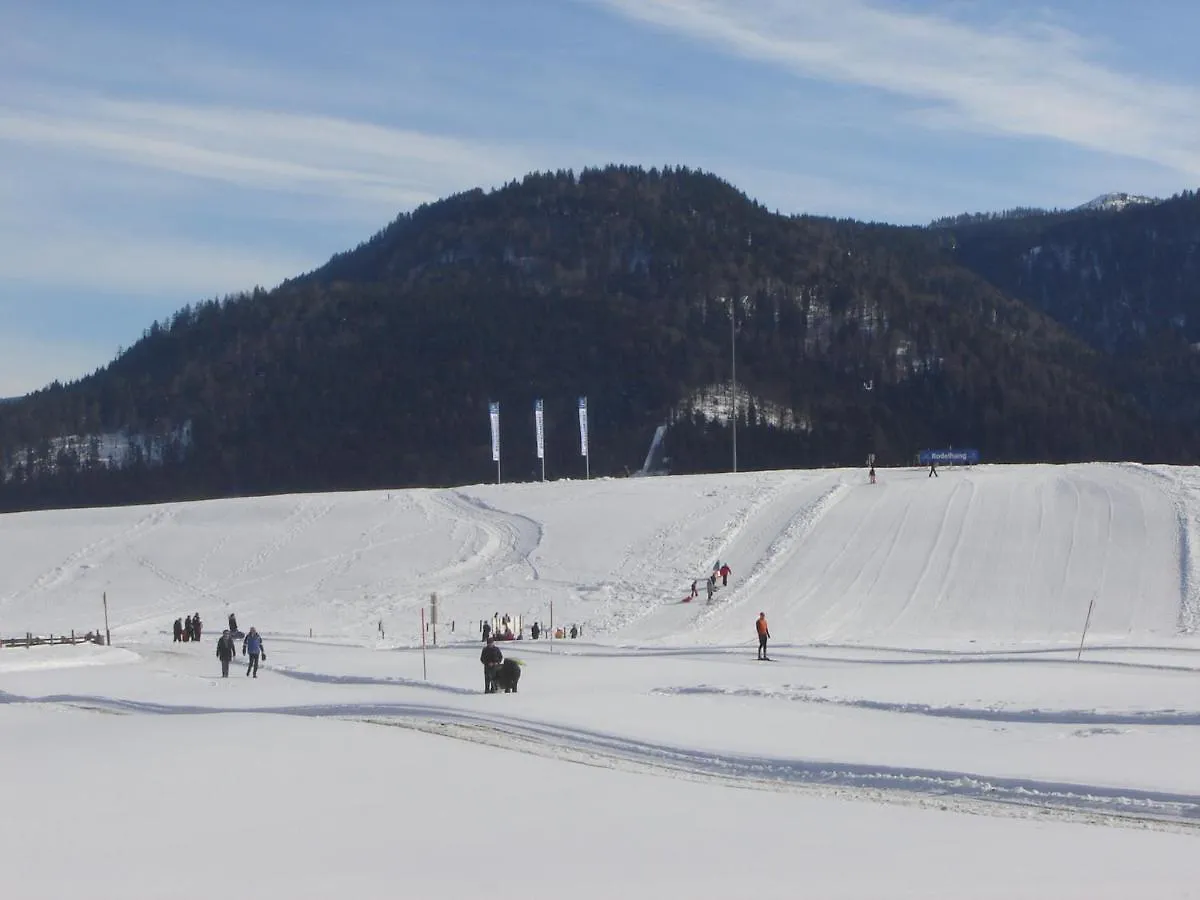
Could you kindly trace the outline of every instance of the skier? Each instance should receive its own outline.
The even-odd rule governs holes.
[[[758,639],[758,660],[768,660],[767,653],[767,642],[770,636],[768,625],[764,612],[760,612],[760,616],[756,622],[756,631]]]
[[[485,687],[485,694],[496,692],[495,678],[504,660],[503,654],[495,644],[493,639],[490,635],[486,640],[486,644],[481,653],[480,660],[484,667]]]
[[[222,677],[228,678],[230,662],[234,654],[234,644],[229,632],[226,630],[218,640],[216,647],[216,656],[221,661]]]
[[[722,586],[727,586],[728,577],[731,573],[731,570],[727,563],[721,565],[719,572],[722,580]]]
[[[195,639],[195,632],[192,618],[190,615],[185,618],[183,628],[183,641],[186,642],[191,641]]]
[[[183,624],[181,619],[177,618],[173,624],[173,642],[181,642],[183,639]]]
[[[252,625],[247,633],[242,645],[243,655],[248,657],[247,676],[251,675],[253,669],[253,677],[257,679],[257,674],[260,656],[264,661],[266,658],[262,638]]]

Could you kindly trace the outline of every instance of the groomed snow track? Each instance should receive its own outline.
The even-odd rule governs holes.
[[[962,812],[1020,816],[1041,815],[1090,823],[1191,831],[1200,828],[1200,795],[1066,782],[990,776],[967,772],[799,758],[758,756],[700,750],[628,738],[604,732],[438,706],[406,703],[327,704],[232,709],[200,706],[177,706],[84,695],[58,695],[34,698],[0,692],[0,703],[52,704],[110,714],[176,715],[250,714],[329,718],[402,728],[563,761],[752,789],[804,791],[847,799],[914,804]]]

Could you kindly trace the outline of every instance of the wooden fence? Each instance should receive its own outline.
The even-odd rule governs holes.
[[[0,648],[9,647],[22,647],[27,648],[35,646],[89,643],[104,644],[104,635],[91,631],[79,636],[73,630],[68,634],[35,635],[27,632],[23,637],[9,638],[0,638]]]

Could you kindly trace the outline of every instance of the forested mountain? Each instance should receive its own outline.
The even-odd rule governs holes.
[[[1200,417],[1200,264],[1200,196],[1189,190],[1167,201],[1152,203],[1143,198],[1114,195],[1098,200],[1095,207],[1061,213],[972,221],[942,220],[933,227],[954,259],[1009,294],[1046,313],[1108,357],[1121,386],[1156,418],[1193,423]]]
[[[363,245],[278,288],[196,305],[154,325],[113,363],[88,378],[0,406],[0,508],[152,501],[256,493],[478,482],[494,478],[486,404],[500,401],[505,479],[540,476],[534,452],[532,401],[546,399],[547,477],[582,477],[575,412],[576,396],[589,396],[592,475],[624,474],[639,467],[657,425],[670,422],[667,452],[675,473],[729,468],[730,340],[737,346],[739,468],[861,464],[870,451],[884,464],[907,463],[921,446],[976,446],[988,460],[1188,459],[1196,421],[1163,415],[1144,393],[1146,370],[1113,366],[1113,349],[1048,300],[1035,309],[1017,263],[1028,236],[1079,220],[1040,214],[919,229],[773,214],[715,176],[681,169],[612,168],[531,175],[494,192],[473,191],[403,214]],[[1164,205],[1089,216],[1151,216]],[[1183,265],[1175,275],[1195,285],[1194,270]]]

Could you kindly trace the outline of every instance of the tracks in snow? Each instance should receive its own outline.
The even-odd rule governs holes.
[[[268,714],[347,720],[406,729],[562,761],[743,788],[798,792],[866,801],[916,804],[963,812],[1021,816],[1048,816],[1072,821],[1190,831],[1200,828],[1200,795],[1028,778],[995,777],[971,772],[708,751],[625,737],[610,733],[495,714],[417,703],[324,704],[233,708],[185,706],[84,695],[57,695],[35,698],[0,692],[0,703],[49,703],[100,713],[159,715]],[[396,685],[445,691],[448,687],[422,683]]]

